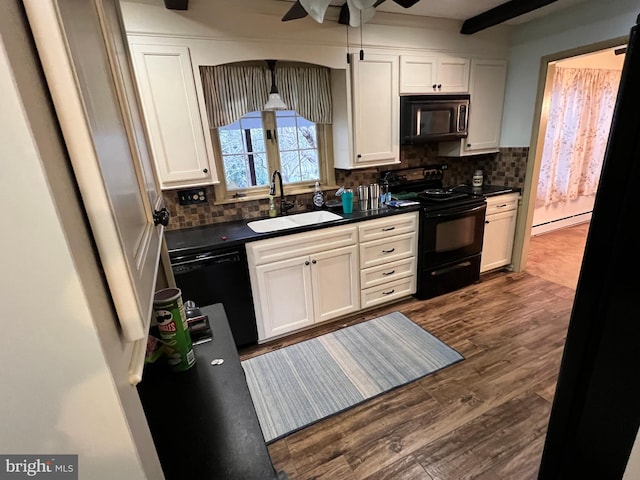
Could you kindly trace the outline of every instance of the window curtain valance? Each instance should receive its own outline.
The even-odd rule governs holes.
[[[233,123],[250,111],[262,111],[267,100],[271,85],[271,74],[266,65],[226,64],[218,66],[201,66],[200,70],[208,118],[211,128],[215,128]],[[277,63],[275,72],[277,86],[281,97],[290,110],[295,110],[298,114],[315,123],[328,124],[332,123],[332,113],[330,79],[330,71],[327,67],[290,65]]]

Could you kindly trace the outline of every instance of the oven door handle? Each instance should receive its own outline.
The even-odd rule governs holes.
[[[443,213],[435,213],[429,214],[427,211],[426,218],[446,218],[456,216],[460,216],[460,214],[471,214],[477,212],[481,210],[486,209],[486,204],[484,204],[471,208],[461,208],[447,212]]]

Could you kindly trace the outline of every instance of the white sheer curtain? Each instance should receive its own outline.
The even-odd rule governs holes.
[[[271,74],[266,65],[227,64],[218,66],[201,66],[200,70],[208,118],[211,128],[215,128],[233,123],[247,113],[253,111],[261,111],[267,100],[271,85]],[[330,124],[332,120],[332,109],[330,83],[330,70],[325,67],[310,65],[290,65],[278,63],[275,70],[277,86],[282,99],[289,108],[310,121],[321,124]]]
[[[538,187],[536,204],[540,206],[575,199],[580,196],[594,194],[597,188],[613,114],[621,72],[612,70],[592,69],[578,69],[557,67],[554,77]]]

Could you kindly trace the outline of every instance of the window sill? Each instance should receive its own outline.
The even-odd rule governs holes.
[[[213,205],[220,205],[240,203],[252,201],[256,201],[269,198],[269,195],[264,193],[257,193],[253,194],[248,194],[244,196],[214,200]],[[285,187],[285,197],[296,195],[313,194],[314,190],[314,186],[298,186],[296,187]],[[328,196],[333,196],[336,191],[341,187],[337,185],[322,186],[321,189],[324,193],[326,198]],[[280,196],[279,190],[277,190],[276,199]]]

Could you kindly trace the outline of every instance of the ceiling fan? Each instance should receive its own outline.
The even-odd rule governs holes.
[[[346,2],[342,5],[338,22],[342,24],[347,24],[353,27],[358,27],[361,23],[365,23],[373,18],[375,12],[375,8],[387,0],[346,0]],[[297,0],[294,4],[281,20],[286,21],[303,18],[309,15],[318,23],[322,23],[327,9],[332,0]],[[404,8],[408,8],[416,4],[420,0],[392,0]]]

